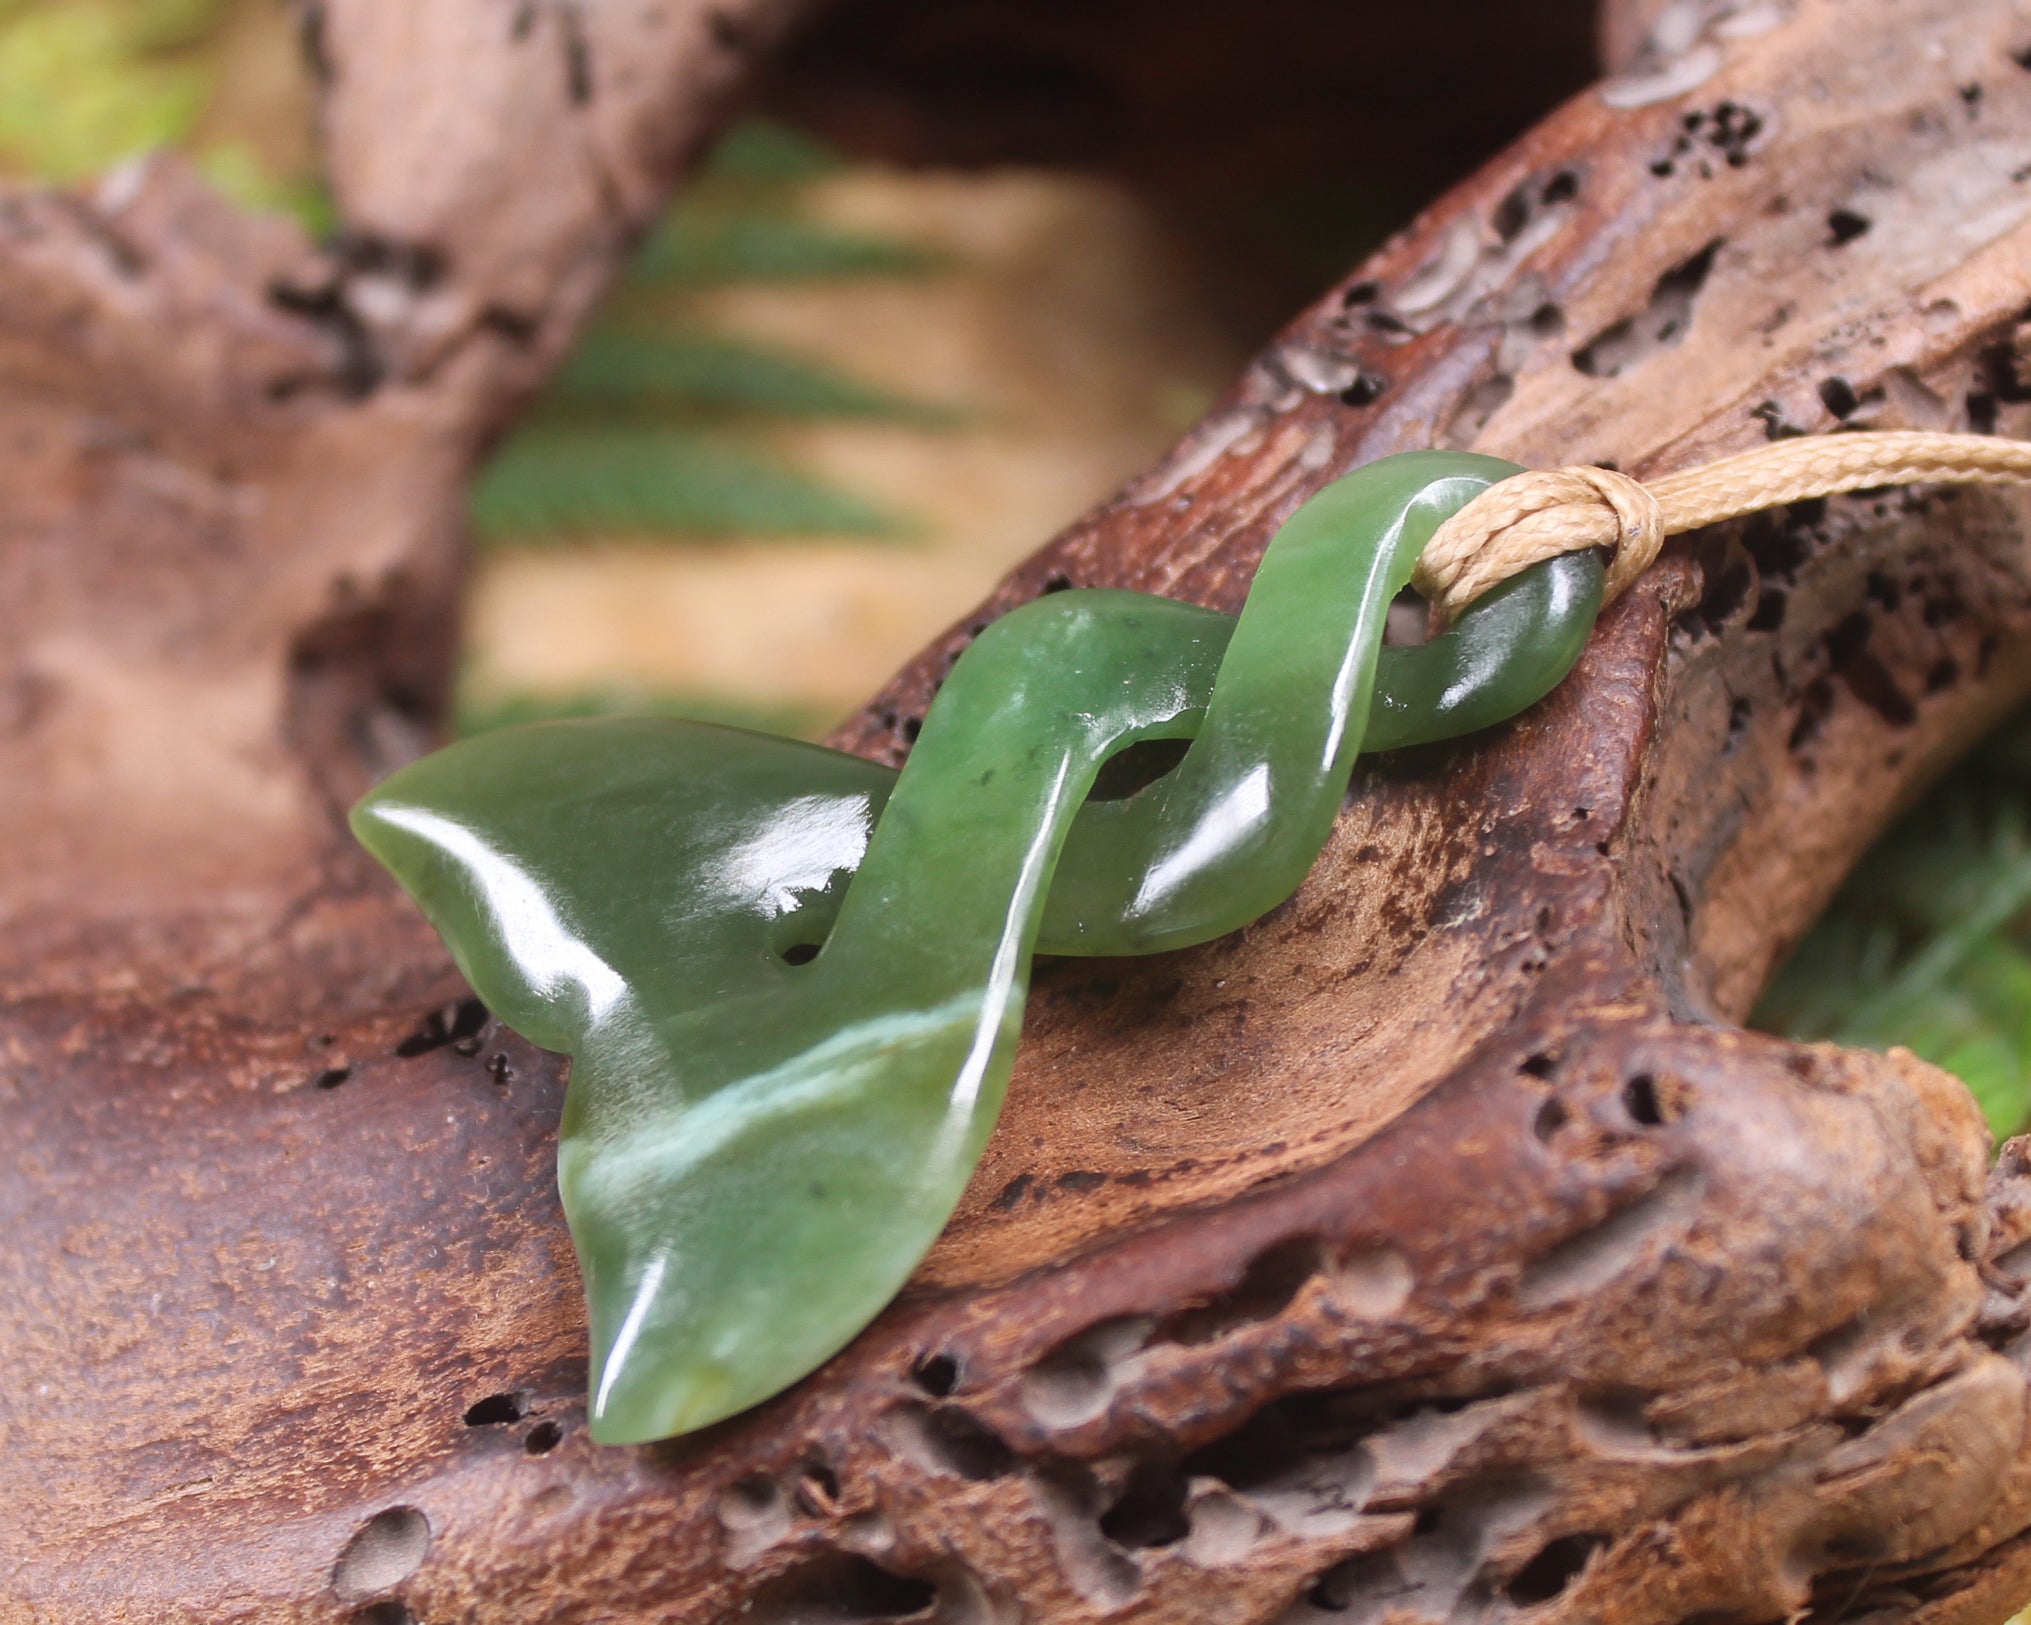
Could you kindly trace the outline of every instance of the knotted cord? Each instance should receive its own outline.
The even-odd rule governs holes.
[[[1911,483],[1994,484],[2031,481],[2031,443],[1966,434],[1916,431],[1871,431],[1785,439],[1646,483],[1609,469],[1581,465],[1521,474],[1488,488],[1444,523],[1425,548],[1413,580],[1445,624],[1487,590],[1532,564],[1569,552],[1599,547],[1611,555],[1604,592],[1610,601],[1655,560],[1665,538],[1776,506],[1862,489]]]

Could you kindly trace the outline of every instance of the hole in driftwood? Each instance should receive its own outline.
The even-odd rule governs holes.
[[[526,1414],[526,1397],[520,1393],[506,1392],[488,1396],[474,1403],[465,1411],[463,1419],[466,1426],[475,1427],[514,1423],[520,1421]]]
[[[558,1445],[562,1438],[562,1428],[556,1421],[545,1420],[537,1423],[528,1433],[524,1442],[525,1451],[532,1456],[546,1454]]]
[[[1572,355],[1573,366],[1585,376],[1609,378],[1681,342],[1689,326],[1696,301],[1710,273],[1723,240],[1717,238],[1659,279],[1644,312],[1611,325]]]
[[[1163,1324],[1155,1335],[1161,1340],[1190,1345],[1209,1343],[1239,1328],[1270,1319],[1288,1307],[1309,1279],[1320,1271],[1325,1260],[1317,1238],[1298,1237],[1274,1245],[1253,1258],[1235,1287],[1208,1300],[1204,1305],[1178,1313]]]
[[[418,1028],[395,1046],[394,1054],[402,1058],[414,1058],[446,1046],[454,1046],[478,1039],[488,1020],[488,1011],[478,998],[467,998],[452,1006],[432,1011]]]
[[[912,1368],[910,1374],[912,1381],[921,1389],[934,1397],[942,1398],[950,1395],[958,1386],[959,1372],[958,1363],[952,1355],[942,1352],[924,1356]]]
[[[753,1474],[736,1481],[719,1496],[717,1507],[718,1518],[727,1535],[726,1559],[736,1569],[750,1564],[790,1533],[793,1526],[793,1512],[781,1487],[765,1474]]]
[[[927,1582],[889,1570],[856,1553],[827,1552],[788,1574],[757,1597],[750,1617],[767,1625],[855,1625],[859,1622],[908,1619],[928,1612],[937,1602],[937,1589]]]
[[[1518,1605],[1528,1607],[1550,1602],[1562,1594],[1581,1574],[1594,1553],[1608,1544],[1608,1536],[1596,1533],[1584,1533],[1559,1537],[1547,1543],[1516,1574],[1505,1588],[1507,1596]]]
[[[1017,1464],[1014,1452],[996,1432],[965,1409],[950,1405],[931,1406],[904,1405],[891,1412],[883,1431],[900,1454],[924,1468],[980,1483],[1006,1476]]]
[[[1371,404],[1387,391],[1389,380],[1379,374],[1364,371],[1358,375],[1353,383],[1339,392],[1339,399],[1347,406],[1361,408]]]
[[[1331,1262],[1327,1273],[1334,1299],[1357,1316],[1366,1319],[1381,1319],[1400,1311],[1413,1289],[1416,1280],[1411,1262],[1398,1248],[1384,1244],[1357,1246]]]
[[[342,1600],[362,1598],[388,1589],[408,1579],[420,1566],[430,1545],[431,1531],[425,1515],[413,1506],[394,1506],[375,1514],[356,1531],[342,1551],[332,1573],[332,1588]]]
[[[1184,1538],[1192,1528],[1185,1511],[1188,1483],[1175,1466],[1146,1461],[1135,1466],[1117,1500],[1099,1519],[1100,1530],[1114,1543],[1127,1549],[1142,1549],[1169,1546]]]
[[[1650,1192],[1548,1250],[1525,1267],[1518,1288],[1518,1298],[1525,1310],[1534,1310],[1600,1290],[1632,1266],[1645,1251],[1683,1227],[1696,1200],[1700,1177],[1696,1168],[1682,1167],[1669,1170]]]
[[[841,1487],[837,1473],[825,1461],[814,1461],[805,1466],[796,1488],[796,1501],[803,1510],[813,1516],[828,1517],[838,1511]]]
[[[1139,1355],[1155,1323],[1147,1317],[1120,1317],[1101,1322],[1063,1343],[1038,1360],[1022,1377],[1023,1404],[1038,1422],[1051,1427],[1073,1427],[1102,1413],[1114,1391],[1133,1375]]]
[[[1571,1120],[1571,1113],[1562,1100],[1555,1096],[1546,1100],[1536,1113],[1533,1126],[1536,1137],[1542,1142],[1549,1143]]]
[[[1625,1083],[1622,1093],[1623,1106],[1631,1120],[1641,1127],[1662,1127],[1668,1120],[1655,1077],[1648,1073],[1639,1073],[1630,1077]]]

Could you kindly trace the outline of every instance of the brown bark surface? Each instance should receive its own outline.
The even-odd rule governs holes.
[[[346,844],[338,814],[373,773],[419,748],[449,653],[458,489],[473,455],[553,359],[754,43],[789,7],[330,3],[309,7],[351,235],[333,255],[225,210],[171,166],[116,177],[88,199],[16,196],[0,207],[0,452],[7,495],[0,695],[0,988],[11,1138],[0,1172],[0,1618],[67,1622],[760,1620],[1551,1621],[1999,1620],[2031,1590],[2031,1164],[2012,1148],[1993,1172],[1966,1092],[1920,1062],[1787,1044],[1730,1026],[1894,805],[2031,685],[2031,504],[2011,494],[1893,491],[1800,508],[1687,539],[1606,616],[1575,677],[1525,719],[1480,740],[1372,761],[1301,895],[1247,931],[1189,954],[1043,968],[1007,1115],[959,1218],[900,1302],[825,1371],[759,1412],[670,1447],[595,1451],[582,1432],[582,1311],[550,1177],[561,1067],[486,1021],[417,920]],[[1336,473],[1389,451],[1438,444],[1658,473],[1774,434],[1854,424],[2023,429],[2020,320],[2031,301],[2031,22],[2004,0],[1798,0],[1789,6],[1664,8],[1651,43],[1451,194],[1287,331],[1173,455],[1011,577],[981,618],[1063,580],[1235,604],[1276,521]],[[841,738],[892,759],[966,627],[926,652]]]

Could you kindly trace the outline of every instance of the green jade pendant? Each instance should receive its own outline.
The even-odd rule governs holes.
[[[1480,599],[1453,628],[1420,647],[1383,648],[1385,614],[1436,526],[1515,465],[1476,455],[1426,452],[1379,460],[1314,495],[1274,537],[1240,617],[1119,590],[1065,590],[1019,608],[985,629],[952,670],[901,773],[815,745],[719,727],[653,719],[569,721],[507,729],[452,745],[392,775],[353,811],[356,834],[417,899],[485,1004],[530,1040],[574,1058],[559,1147],[559,1186],[585,1278],[592,1348],[590,1429],[601,1443],[647,1442],[713,1424],[780,1391],[833,1355],[889,1302],[938,1236],[974,1170],[1002,1103],[1017,1045],[1033,953],[1135,955],[1201,943],[1256,919],[1295,892],[1329,834],[1358,753],[1452,737],[1516,714],[1550,690],[1578,656],[1601,603],[1602,565],[1589,553],[1537,565]],[[1152,739],[1191,742],[1170,770],[1121,800],[1087,799],[1109,758]]]

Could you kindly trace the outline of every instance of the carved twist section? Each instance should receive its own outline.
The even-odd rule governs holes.
[[[469,740],[397,774],[359,806],[355,828],[425,908],[485,1002],[529,1037],[576,1059],[559,1156],[561,1188],[587,1282],[593,1346],[592,1431],[607,1442],[656,1439],[716,1422],[793,1382],[834,1353],[888,1302],[939,1234],[975,1168],[1007,1091],[1034,952],[1135,955],[1205,941],[1254,920],[1296,891],[1330,833],[1359,750],[1443,738],[1516,713],[1551,688],[1578,655],[1601,599],[1601,566],[1589,555],[1549,563],[1487,598],[1459,629],[1418,648],[1383,649],[1387,611],[1437,524],[1514,465],[1457,453],[1412,453],[1374,464],[1315,495],[1277,534],[1239,618],[1144,594],[1080,590],[1044,596],[986,629],[951,672],[902,775],[790,741],[679,723],[634,721],[551,724]]]

